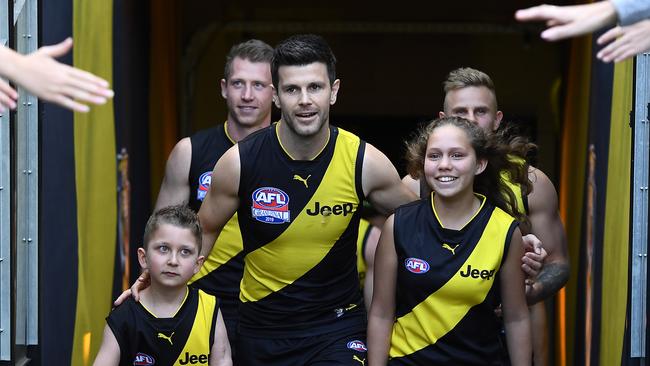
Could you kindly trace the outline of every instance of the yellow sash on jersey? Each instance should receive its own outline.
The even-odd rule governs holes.
[[[216,270],[222,265],[229,261],[243,250],[243,242],[239,226],[237,213],[236,212],[226,224],[220,233],[210,253],[199,270],[191,279],[188,283],[189,284],[198,280]]]
[[[447,283],[416,306],[407,314],[397,319],[393,327],[390,353],[390,357],[400,357],[411,354],[430,345],[434,344],[457,325],[472,307],[483,302],[491,288],[503,258],[504,244],[510,226],[514,219],[499,208],[495,208],[481,237],[472,253],[458,271]],[[488,279],[461,277],[460,272],[465,271],[468,265],[475,269],[484,269],[495,270],[494,275]]]
[[[210,341],[210,335],[212,330],[213,316],[215,316],[216,298],[207,294],[200,289],[198,292],[199,297],[197,310],[194,322],[190,333],[185,344],[174,365],[177,366],[183,366],[188,364],[208,364],[211,350]],[[191,360],[196,360],[196,362],[191,362]],[[190,360],[189,363],[185,360]]]
[[[240,298],[243,302],[256,301],[291,284],[321,262],[347,228],[354,212],[358,209],[359,199],[356,189],[355,175],[356,169],[356,159],[360,142],[358,137],[339,128],[339,132],[332,159],[314,195],[285,231],[274,240],[250,253],[245,258],[245,266],[241,287]],[[349,203],[353,206],[352,213],[345,215],[337,214],[310,216],[305,213],[306,209],[314,207],[316,202],[330,206]]]

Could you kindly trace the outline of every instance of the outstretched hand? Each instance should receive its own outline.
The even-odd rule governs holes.
[[[107,81],[90,73],[56,61],[55,58],[65,55],[72,48],[72,38],[67,39],[55,45],[41,47],[36,51],[28,55],[22,55],[17,59],[16,72],[10,77],[14,82],[41,99],[58,104],[73,111],[86,112],[90,109],[84,103],[103,104],[114,95]]]
[[[8,109],[13,109],[16,107],[16,103],[18,96],[17,92],[4,80],[0,79],[0,113],[2,113]]]
[[[113,305],[118,306],[131,296],[132,296],[137,303],[140,299],[140,292],[146,288],[150,285],[150,277],[148,271],[144,269],[143,273],[142,273],[131,287],[131,288],[126,290],[114,301]]]
[[[604,62],[619,62],[640,53],[650,50],[650,20],[645,19],[631,25],[622,27],[618,26],[611,29],[598,38],[597,43],[603,45],[608,45],[597,53],[597,57]]]
[[[608,25],[616,22],[617,16],[616,10],[610,1],[601,1],[582,5],[568,6],[541,5],[517,11],[514,17],[519,21],[523,22],[536,21],[545,21],[548,28],[541,33],[541,37],[548,41],[554,41],[586,34],[595,31]]]

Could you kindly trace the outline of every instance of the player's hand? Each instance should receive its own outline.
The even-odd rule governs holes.
[[[2,113],[9,109],[14,109],[16,106],[16,102],[18,98],[18,93],[4,80],[0,79],[0,113]]]
[[[89,107],[82,103],[105,104],[108,98],[114,97],[107,81],[90,73],[56,61],[55,58],[62,56],[69,52],[72,46],[72,39],[68,38],[59,44],[42,47],[30,54],[21,57],[16,66],[16,74],[13,78],[14,82],[41,99],[58,104],[66,108],[79,112],[87,112]]]
[[[150,285],[150,279],[149,274],[146,269],[138,278],[135,282],[130,289],[125,290],[114,302],[114,306],[117,306],[124,302],[128,297],[132,296],[137,303],[140,299],[139,292],[146,288]]]
[[[522,237],[522,241],[524,246],[524,255],[522,258],[522,269],[528,278],[534,279],[541,271],[543,267],[544,261],[548,254],[542,246],[541,242],[534,234],[529,234]]]
[[[643,52],[650,50],[650,20],[646,19],[625,27],[618,26],[611,29],[597,39],[597,44],[602,45],[609,44],[597,53],[597,57],[604,62],[619,62]]]
[[[523,22],[534,21],[544,21],[548,28],[542,32],[541,37],[548,41],[555,41],[590,33],[615,22],[617,18],[616,10],[610,1],[600,1],[595,3],[571,6],[567,6],[541,5],[517,11],[514,16],[519,21]]]

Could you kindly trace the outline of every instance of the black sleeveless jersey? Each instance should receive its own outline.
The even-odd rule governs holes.
[[[219,297],[222,307],[222,314],[225,321],[229,324],[237,318],[239,287],[243,271],[242,241],[236,214],[232,219],[225,225],[212,250],[197,274],[193,276],[189,283],[194,287],[202,289],[208,293]],[[234,143],[227,133],[226,121],[223,125],[200,131],[190,137],[192,148],[192,155],[188,182],[190,182],[190,196],[189,205],[193,210],[198,211],[211,183],[211,177],[214,166],[219,159]]]
[[[277,136],[277,123],[249,136],[239,143],[241,170],[239,192],[240,204],[238,212],[245,253],[245,266],[241,285],[240,330],[242,334],[253,335],[306,336],[365,326],[365,312],[363,308],[356,265],[356,245],[363,192],[361,186],[361,174],[365,145],[358,137],[344,130],[331,126],[329,140],[324,149],[313,161],[294,161],[284,150]]]
[[[190,137],[192,149],[191,162],[188,179],[190,189],[189,206],[197,213],[201,204],[204,199],[210,185],[212,172],[215,165],[219,159],[228,149],[234,145],[234,141],[228,136],[225,125],[226,123],[207,129],[199,131]]]
[[[504,260],[512,234],[517,225],[514,218],[492,205],[482,196],[483,202],[478,212],[460,231],[443,228],[435,213],[430,197],[398,208],[394,217],[394,229],[395,247],[398,260],[396,291],[396,318],[391,337],[390,365],[501,365],[502,346],[499,340],[500,323],[493,312],[500,302],[499,289],[499,270]]]
[[[217,301],[215,297],[195,289],[190,289],[186,298],[175,316],[171,318],[157,318],[141,304],[136,302],[130,297],[121,305],[112,310],[106,320],[120,347],[120,365],[124,366],[139,365],[181,365],[191,364],[191,360],[198,361],[192,363],[208,364],[210,352],[214,341],[215,328],[218,311]]]

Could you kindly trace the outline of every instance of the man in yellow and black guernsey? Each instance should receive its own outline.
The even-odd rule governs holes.
[[[224,76],[220,83],[222,96],[226,101],[228,113],[226,121],[211,128],[199,131],[191,136],[181,139],[173,149],[167,162],[164,179],[156,203],[156,210],[169,205],[188,204],[193,211],[198,211],[211,183],[212,170],[221,156],[238,141],[255,131],[270,125],[273,91],[270,68],[273,49],[263,41],[252,39],[233,46],[226,57]],[[243,271],[243,262],[242,241],[236,214],[224,228],[214,249],[206,256],[206,260],[198,273],[190,281],[192,287],[198,288],[218,297],[233,355],[237,354],[235,346],[239,299],[239,285]]]
[[[227,151],[216,165],[212,175],[212,185],[198,213],[204,229],[205,254],[209,252],[214,241],[230,217],[237,212],[244,245],[245,265],[240,290],[240,311],[236,362],[240,365],[359,365],[365,363],[366,353],[365,339],[366,315],[362,302],[356,268],[356,242],[362,201],[366,198],[382,212],[390,212],[400,205],[415,200],[416,196],[401,183],[396,169],[384,154],[352,134],[329,124],[329,109],[336,101],[340,83],[335,74],[335,57],[327,44],[320,36],[298,35],[281,42],[275,49],[271,69],[275,88],[274,101],[281,110],[281,120],[267,128],[254,133]]]

